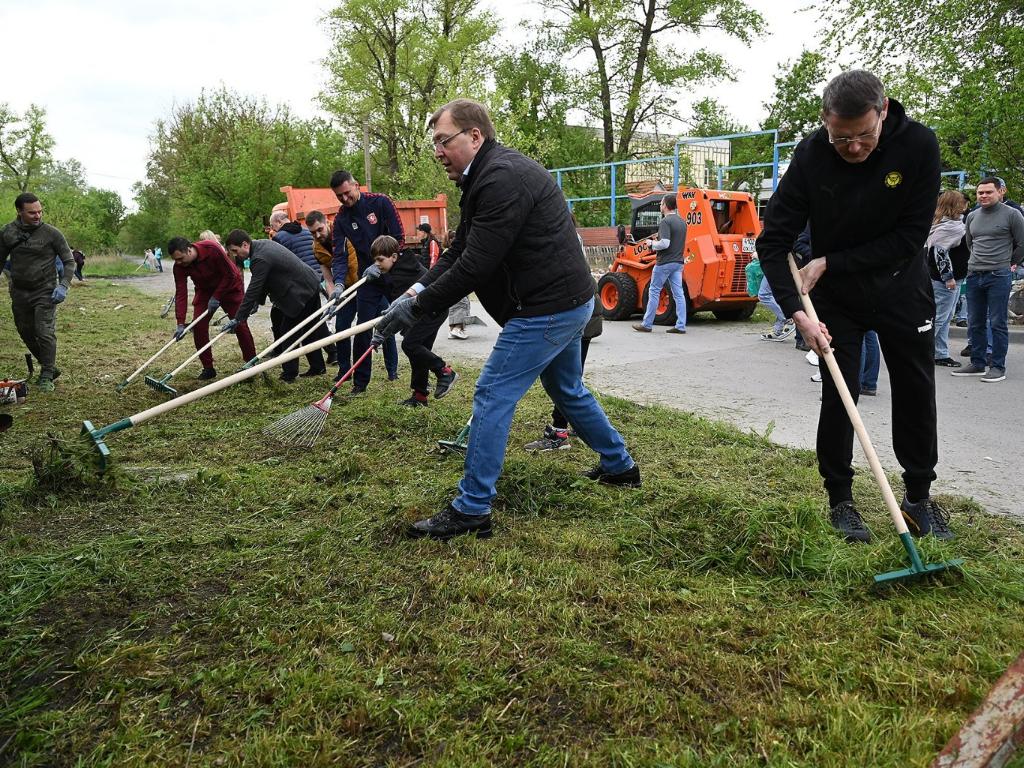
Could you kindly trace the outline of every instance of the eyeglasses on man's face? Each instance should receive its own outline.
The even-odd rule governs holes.
[[[435,150],[447,148],[448,144],[456,137],[470,130],[470,128],[465,128],[447,137],[441,138],[434,137],[431,142]]]
[[[829,143],[835,146],[844,147],[854,143],[865,143],[876,139],[883,121],[883,116],[880,112],[875,126],[871,131],[853,136],[845,137],[834,137],[829,130],[826,123],[826,128]]]

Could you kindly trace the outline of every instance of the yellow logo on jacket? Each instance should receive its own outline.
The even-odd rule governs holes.
[[[900,185],[903,179],[902,174],[896,170],[887,174],[884,180],[885,185],[889,188],[892,189]]]

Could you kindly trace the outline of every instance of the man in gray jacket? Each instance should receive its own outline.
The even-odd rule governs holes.
[[[34,194],[26,192],[15,198],[17,218],[0,231],[0,262],[9,270],[10,292],[15,325],[23,342],[40,363],[41,369],[37,384],[42,391],[54,391],[54,380],[61,374],[56,365],[57,342],[55,322],[57,305],[65,300],[75,268],[74,257],[62,233],[54,227],[42,222],[43,205]],[[55,257],[63,264],[63,271],[59,279],[55,265]]]
[[[272,331],[275,339],[285,335],[303,320],[320,310],[319,283],[318,276],[289,249],[271,240],[253,241],[248,233],[240,229],[230,231],[225,243],[226,249],[236,261],[249,259],[251,278],[242,303],[234,318],[225,328],[231,329],[246,321],[255,308],[269,297],[273,305],[271,312]],[[301,376],[306,377],[327,373],[322,351],[317,350],[307,355],[310,368]],[[281,380],[290,384],[298,375],[298,360],[292,360],[282,364]],[[317,329],[307,341],[311,342],[326,337],[327,333],[322,323],[317,323]]]
[[[970,213],[967,219],[967,244],[971,252],[968,264],[967,291],[971,363],[951,373],[955,376],[980,376],[983,381],[991,383],[1003,381],[1006,377],[1006,357],[1008,349],[1007,311],[1012,275],[1019,267],[1014,258],[1021,258],[1019,248],[1024,242],[1024,215],[1001,202],[999,179],[987,176],[978,183],[976,190],[979,207]],[[992,337],[991,365],[985,371],[986,321],[990,324]]]

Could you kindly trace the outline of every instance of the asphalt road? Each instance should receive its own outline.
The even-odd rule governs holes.
[[[651,335],[633,332],[630,322],[604,322],[604,333],[592,342],[586,368],[586,382],[594,390],[642,403],[658,403],[763,434],[771,427],[771,439],[783,445],[814,449],[820,387],[809,379],[815,370],[792,344],[760,341],[761,328],[754,324],[719,322],[698,314],[686,335],[667,335],[660,326]],[[939,461],[935,490],[972,497],[992,512],[1024,517],[1024,463],[1021,448],[1024,414],[1024,329],[1013,329],[1007,367],[1008,379],[989,385],[976,378],[953,378],[945,367],[937,370]],[[899,470],[891,448],[891,403],[886,368],[882,364],[877,397],[861,399],[860,412],[884,467]],[[435,347],[449,362],[464,360],[482,362],[489,352],[499,329],[474,300],[473,311],[487,325],[470,325],[468,340],[449,340],[443,327]],[[169,268],[165,273],[128,281],[147,292],[164,298],[174,291]],[[269,312],[265,307],[251,321],[255,336],[269,339]],[[954,329],[950,345],[954,355],[964,346],[963,329]],[[855,462],[866,469],[866,462],[858,446],[854,451]]]

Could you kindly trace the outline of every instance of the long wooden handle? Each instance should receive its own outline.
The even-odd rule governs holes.
[[[340,332],[269,360],[238,372],[220,380],[129,417],[131,424],[136,426],[150,419],[226,388],[238,382],[246,380],[282,363],[292,360],[336,342],[373,328],[383,317],[378,317]]]
[[[868,462],[873,475],[880,489],[893,522],[899,534],[906,534],[908,529],[897,501],[875,450],[833,353],[831,349],[826,348],[820,358],[827,366]],[[813,323],[818,324],[819,320],[809,295],[802,293],[802,279],[792,254],[788,258],[790,269],[805,312]]]
[[[302,345],[305,340],[316,331],[318,324],[313,324],[304,334],[287,347],[284,351],[288,352],[297,347]],[[336,306],[334,310],[335,312],[356,298],[355,294],[353,294],[348,296]]]
[[[130,382],[142,372],[168,349],[176,343],[201,320],[209,314],[209,310],[207,309],[193,320],[185,329],[181,337],[174,337],[169,341],[156,353],[144,363],[133,373],[122,382],[122,386]]]
[[[258,353],[255,359],[261,360],[270,352],[297,333],[313,320],[323,314],[323,308],[319,308],[317,311],[310,315],[295,326],[288,332],[277,339],[265,349]],[[365,283],[366,279],[362,278],[344,291],[338,298],[344,298],[355,292],[358,287]]]
[[[216,342],[229,333],[229,331],[222,331],[205,345],[199,349],[176,368],[170,372],[169,377],[172,377],[176,375],[180,372],[204,352],[212,347]]]

